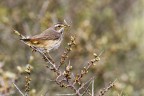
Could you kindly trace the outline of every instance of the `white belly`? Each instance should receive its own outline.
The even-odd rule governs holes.
[[[62,41],[62,38],[60,38],[60,39],[53,42],[52,43],[50,47],[48,44],[47,48],[47,52],[50,52],[48,51],[53,50],[58,49],[58,48],[60,45]]]

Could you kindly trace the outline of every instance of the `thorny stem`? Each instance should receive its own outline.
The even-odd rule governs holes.
[[[25,77],[25,96],[29,96],[28,95],[30,88],[31,77],[30,76],[32,69],[32,67],[28,64],[26,69],[25,72],[27,73]]]
[[[94,65],[94,63],[99,61],[100,59],[100,55],[104,52],[102,51],[98,56],[95,52],[94,55],[95,58],[93,59],[89,62],[88,61],[87,67],[86,65],[82,71],[81,69],[81,73],[77,75],[77,77],[75,81],[74,80],[74,84],[79,83],[81,83],[76,81],[80,81],[84,75],[88,73],[88,69],[93,65]]]
[[[60,63],[58,67],[58,69],[64,64],[66,59],[68,58],[68,54],[72,51],[72,47],[76,45],[75,41],[75,37],[71,36],[71,39],[69,43],[68,44],[68,48],[66,48],[66,49],[63,54],[62,54]]]
[[[118,80],[116,79],[112,82],[110,82],[108,86],[107,86],[101,90],[100,91],[98,96],[104,96],[107,91],[108,91],[115,86],[115,82]]]
[[[77,96],[81,96],[80,90],[84,87],[86,83],[83,85],[78,89],[74,86],[75,84],[74,83],[70,83],[69,79],[68,79],[64,76],[63,75],[61,71],[56,67],[54,63],[51,62],[48,58],[42,51],[37,49],[38,48],[30,47],[33,49],[38,52],[44,57],[45,57],[45,58],[53,67],[53,71],[54,69],[56,73],[59,74],[56,79],[55,82],[62,87],[66,87],[63,85],[62,86],[62,81],[65,80],[63,81],[67,81],[67,87],[68,87],[74,90],[75,91]],[[63,79],[62,78],[60,82],[58,79],[62,76],[63,76]],[[93,64],[89,65],[88,64],[87,70],[91,65]],[[80,77],[79,78],[80,80]]]

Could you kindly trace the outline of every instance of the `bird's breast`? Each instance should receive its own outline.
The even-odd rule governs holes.
[[[56,40],[49,40],[45,43],[47,43],[46,46],[47,51],[49,51],[53,49],[57,49],[60,45],[62,41],[62,38],[60,38]]]

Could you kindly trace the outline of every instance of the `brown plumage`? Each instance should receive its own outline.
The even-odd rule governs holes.
[[[20,39],[23,40],[27,45],[36,47],[38,48],[42,48],[45,49],[49,52],[50,50],[58,48],[61,42],[62,41],[64,28],[67,27],[63,24],[58,24],[54,25],[53,27],[51,27],[44,31],[40,34],[33,36],[32,36],[28,38]]]
[[[51,28],[48,29],[44,31],[40,34],[33,36],[32,36],[28,38],[20,39],[27,42],[28,41],[32,42],[33,41],[46,40],[55,40],[60,38],[61,35],[62,34],[57,32]]]

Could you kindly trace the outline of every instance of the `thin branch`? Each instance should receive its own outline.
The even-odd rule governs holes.
[[[57,71],[56,72],[57,74],[61,74],[60,73],[58,69],[55,64],[56,63],[54,63],[44,54],[45,53],[40,50],[32,46],[30,46],[30,47],[41,54],[44,58],[46,60],[50,63],[52,67],[51,70]],[[25,42],[24,41],[24,43],[25,43]]]
[[[25,36],[18,32],[19,31],[14,30],[14,33],[22,38],[27,38]]]
[[[116,78],[113,82],[109,82],[111,83],[100,91],[98,96],[104,96],[107,91],[108,91],[115,86],[115,82],[118,80]]]
[[[13,82],[13,84],[22,96],[25,96],[22,91],[18,88],[16,84]]]
[[[120,92],[121,93],[116,96],[123,96],[122,93],[123,95],[123,90]]]
[[[55,95],[62,96],[75,96],[77,94],[75,93],[71,94],[57,94]]]
[[[72,51],[72,47],[76,45],[75,38],[76,37],[71,36],[71,39],[69,43],[68,42],[68,46],[69,47],[65,48],[65,50],[61,56],[60,64],[58,65],[58,69],[63,65],[68,57],[69,53]]]
[[[93,55],[94,55],[94,59],[90,60],[87,65],[88,66],[86,66],[82,69],[80,74],[78,74],[78,76],[76,80],[74,81],[77,81],[73,83],[76,84],[78,80],[79,82],[85,74],[86,75],[88,73],[88,69],[93,65],[94,65],[94,63],[99,61],[100,59],[100,57],[99,56],[103,53],[101,52],[98,56],[95,52]]]
[[[92,80],[92,96],[94,96],[94,80]]]
[[[84,88],[85,85],[89,83],[89,84],[83,93],[82,96],[84,95],[85,93],[87,93],[88,89],[91,83],[90,81],[94,80],[95,77],[90,78],[88,81],[81,85],[81,87],[78,89],[79,91]],[[90,83],[89,83],[90,82]]]
[[[86,89],[84,91],[82,95],[82,96],[88,92],[89,91],[88,87],[89,88],[92,83],[93,82],[90,82]],[[91,94],[91,96],[92,96],[92,95]]]

